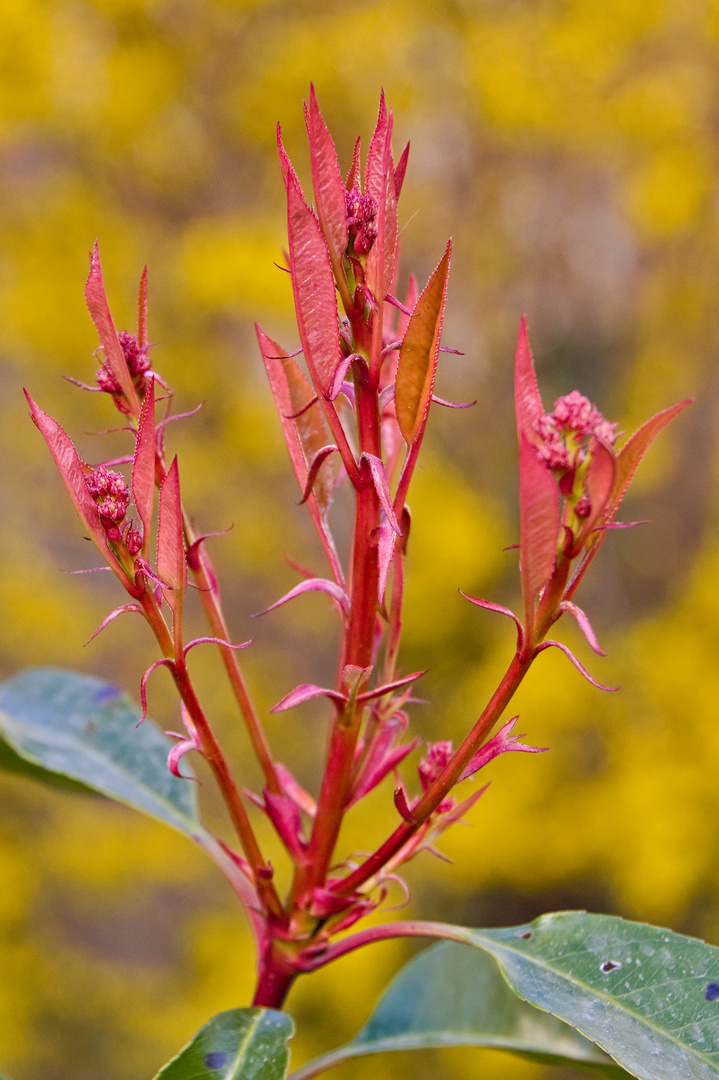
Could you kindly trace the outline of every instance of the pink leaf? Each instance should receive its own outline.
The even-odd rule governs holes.
[[[242,643],[232,643],[222,638],[210,636],[205,636],[194,639],[185,646],[183,650],[183,655],[186,656],[189,651],[198,645],[208,643],[216,644],[232,650],[237,650],[245,648],[252,644],[252,639]]]
[[[588,672],[567,646],[560,642],[553,640],[548,640],[537,646],[535,650],[535,655],[551,647],[555,647],[564,653],[585,679],[597,688],[610,692],[615,692],[619,687],[609,687],[599,683]]]
[[[319,452],[327,443],[327,434],[321,410],[311,386],[294,360],[262,331],[260,327],[256,326],[257,336],[292,464],[302,493],[307,489],[310,467]],[[335,481],[334,469],[331,461],[324,459],[311,495],[307,499],[316,527],[320,528],[320,519],[324,519],[331,504]]]
[[[308,500],[317,479],[322,466],[332,453],[338,452],[338,448],[333,444],[322,447],[318,450],[311,463],[305,488],[302,499],[300,501],[300,506]]]
[[[339,606],[345,616],[349,616],[349,600],[344,590],[334,582],[325,579],[311,578],[296,586],[275,603],[256,615],[266,614],[298,596],[310,591],[321,591],[327,593]]]
[[[393,530],[401,537],[402,533],[394,512],[389,486],[383,462],[375,455],[365,452],[361,456],[361,461],[366,461],[369,467],[375,489],[381,505]]]
[[[612,521],[621,503],[638,466],[649,447],[658,433],[694,400],[687,399],[657,414],[638,429],[621,449],[617,458],[615,479],[607,504],[605,523]]]
[[[361,186],[361,139],[358,137],[354,146],[352,160],[345,184],[346,191],[350,191],[355,187],[359,189]]]
[[[310,86],[310,109],[304,108],[310,146],[313,183],[316,207],[321,227],[328,245],[332,262],[335,267],[341,267],[341,260],[347,247],[348,233],[345,190],[339,167],[335,146],[318,107],[314,86]]]
[[[85,298],[88,309],[104,350],[105,362],[122,389],[133,414],[137,416],[140,410],[140,404],[118,338],[109,308],[104,287],[98,249],[98,244],[96,240],[90,259],[90,272],[85,285]]]
[[[142,556],[147,558],[152,520],[155,485],[155,414],[154,381],[152,379],[144,399],[138,424],[132,473],[132,488],[133,500],[142,526],[143,534]]]
[[[384,95],[382,91],[377,124],[368,149],[365,180],[365,194],[371,196],[376,209],[375,222],[378,236],[368,254],[366,267],[367,283],[378,304],[391,289],[395,274],[398,235],[397,214],[397,199],[391,150],[392,114],[387,110]]]
[[[171,773],[178,778],[188,780],[198,780],[193,776],[186,776],[180,772],[179,765],[182,758],[185,754],[192,750],[197,750],[194,740],[181,738],[181,741],[174,746],[168,755],[167,766]],[[168,732],[165,734],[173,734]]]
[[[515,624],[517,628],[518,638],[518,646],[520,649],[523,641],[523,630],[521,622],[511,610],[498,604],[483,599],[477,598],[465,593],[460,589],[459,591],[462,596],[471,603],[481,608],[503,614],[511,619]]]
[[[442,259],[430,278],[417,302],[402,343],[398,364],[395,388],[395,404],[397,419],[404,439],[409,446],[422,436],[429,410],[436,373],[452,245],[450,240]]]
[[[379,565],[378,586],[378,603],[383,604],[389,575],[394,555],[397,534],[386,517],[380,522],[378,540],[378,561]]]
[[[425,674],[426,674],[428,669],[418,671],[389,683],[358,695],[357,702],[365,702],[380,697],[397,689],[410,685]]]
[[[614,483],[616,471],[616,460],[612,451],[593,436],[590,442],[590,461],[586,482],[586,490],[590,506],[590,513],[584,521],[581,530],[575,540],[574,551],[578,552],[604,513]]]
[[[577,622],[585,636],[589,645],[598,655],[603,656],[607,655],[601,649],[598,643],[596,636],[589,620],[585,612],[571,601],[565,600],[560,603],[560,610],[571,614]]]
[[[394,792],[394,799],[395,805],[402,818],[407,822],[411,824],[416,824],[416,820],[413,815],[407,800],[406,793],[403,787],[399,785]]]
[[[61,426],[52,418],[43,412],[25,390],[25,395],[30,407],[31,417],[43,436],[79,515],[92,540],[110,567],[126,586],[132,588],[132,583],[109,547],[106,533],[101,522],[97,506],[89,492],[85,478],[93,471],[82,462],[70,438]]]
[[[519,717],[515,716],[501,727],[498,732],[480,748],[467,765],[459,777],[460,781],[468,778],[478,771],[499,754],[510,751],[520,751],[533,753],[544,752],[545,748],[537,748],[518,742],[518,736],[511,735]]]
[[[300,862],[305,862],[305,854],[306,842],[302,833],[301,822],[299,810],[295,803],[284,795],[278,795],[265,789],[263,793],[265,810],[283,844],[294,859]]]
[[[409,141],[405,147],[394,171],[395,192],[397,201],[399,200],[405,177],[409,154],[410,146]]]
[[[87,645],[112,621],[122,613],[130,612],[143,614],[142,608],[137,604],[127,604],[118,607],[111,612],[102,622],[90,638],[85,644]]]
[[[183,599],[187,586],[187,566],[185,553],[177,457],[175,457],[162,483],[160,490],[157,547],[157,567],[158,575],[164,584],[162,589],[164,597],[173,612],[174,621],[179,620]]]
[[[432,394],[431,398],[432,402],[448,408],[457,409],[464,409],[472,407],[477,403],[477,398],[470,402],[459,403],[446,400]]]
[[[380,758],[367,763],[366,767],[361,772],[356,781],[347,804],[348,808],[356,803],[377,786],[388,774],[396,769],[401,763],[420,743],[422,739],[418,737],[407,744],[393,748],[387,752]]]
[[[328,697],[340,707],[347,703],[347,699],[345,695],[337,691],[320,687],[313,684],[302,684],[289,693],[269,711],[274,714],[291,708],[297,705],[321,696]]]
[[[162,658],[151,665],[145,672],[142,678],[140,688],[141,705],[142,707],[141,717],[136,727],[143,723],[147,715],[146,685],[151,674],[160,667],[168,667],[174,672],[174,664],[172,660],[168,658]]]
[[[137,338],[139,347],[142,351],[148,347],[147,323],[147,266],[145,266],[141,276],[138,293],[138,329]]]
[[[536,442],[537,437],[533,426],[544,414],[544,408],[538,386],[527,331],[526,318],[522,316],[516,351],[515,372],[515,404],[518,434],[523,435],[531,442]]]
[[[275,762],[275,770],[284,794],[291,798],[310,818],[314,817],[316,810],[316,802],[312,797],[297,781],[290,771],[280,762]]]
[[[535,450],[521,430],[520,432],[520,562],[525,612],[525,628],[531,639],[536,597],[552,575],[556,560],[560,519],[558,489],[550,470],[540,461]]]
[[[327,394],[340,353],[338,313],[334,280],[328,249],[317,218],[305,202],[299,182],[293,168],[287,160],[285,180],[287,195],[288,230],[293,289],[298,327],[304,354],[314,386],[318,393]]]

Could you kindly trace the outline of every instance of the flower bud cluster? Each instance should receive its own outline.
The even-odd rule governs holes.
[[[350,191],[345,192],[347,220],[353,244],[354,253],[358,256],[366,256],[375,240],[377,235],[375,224],[375,203],[371,196],[364,195],[354,186]]]
[[[141,395],[145,387],[147,373],[151,370],[151,362],[149,358],[147,348],[141,348],[136,336],[126,331],[118,333],[118,340],[129,372],[138,391]],[[116,397],[122,394],[122,388],[115,375],[105,362],[96,373],[96,379],[99,389]]]
[[[100,465],[92,474],[86,477],[86,484],[91,495],[97,504],[100,515],[117,523],[122,521],[125,517],[130,499],[130,494],[124,477],[119,473],[108,469]]]
[[[540,458],[554,471],[562,473],[575,470],[586,458],[584,443],[585,438],[593,436],[611,448],[617,437],[616,424],[608,422],[586,397],[575,390],[555,402],[554,411],[543,416],[535,422],[534,429],[542,441],[538,449]]]

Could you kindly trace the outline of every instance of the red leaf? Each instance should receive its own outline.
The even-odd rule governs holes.
[[[578,659],[567,646],[560,642],[555,640],[547,640],[535,648],[535,656],[551,647],[555,647],[565,654],[575,667],[586,680],[599,689],[609,692],[616,692],[619,687],[609,687],[601,684],[591,676]]]
[[[534,423],[544,415],[544,408],[538,386],[527,331],[526,318],[522,315],[516,353],[515,374],[515,404],[518,432],[526,437],[531,442],[536,442],[537,437],[534,430]]]
[[[410,147],[410,143],[407,143],[404,150],[394,171],[394,176],[396,199],[399,200],[404,181],[407,166]]]
[[[108,564],[124,583],[130,583],[129,579],[109,547],[106,533],[101,522],[97,507],[88,490],[85,478],[92,470],[82,462],[69,436],[55,420],[43,412],[25,390],[32,418],[45,440],[78,513],[91,538]]]
[[[613,452],[592,436],[590,447],[590,461],[586,481],[586,490],[590,505],[590,513],[583,523],[574,545],[574,550],[578,552],[595,526],[605,512],[606,506],[615,481],[616,469],[616,459]]]
[[[416,303],[412,317],[409,322],[400,351],[395,388],[395,407],[398,424],[406,442],[409,446],[422,436],[428,415],[436,373],[452,245],[450,239],[443,257]]]
[[[303,350],[312,381],[318,393],[327,395],[340,354],[338,312],[334,280],[328,248],[316,217],[305,201],[296,175],[288,159],[283,160],[287,196],[290,261],[297,322]]]
[[[392,682],[363,693],[357,696],[357,702],[365,702],[380,697],[397,689],[410,685],[426,673],[428,669],[420,671],[414,672],[408,676],[402,677]]]
[[[336,269],[341,266],[341,260],[348,244],[348,233],[345,191],[334,143],[319,110],[314,89],[311,85],[309,110],[305,106],[305,114],[310,146],[313,183],[316,207],[321,227],[328,245],[332,262]]]
[[[155,485],[155,415],[154,380],[152,380],[144,399],[138,424],[132,473],[132,492],[136,510],[142,526],[143,534],[142,556],[147,557],[152,521]]]
[[[607,504],[606,514],[603,524],[611,522],[617,512],[632,479],[641,460],[656,436],[663,428],[691,403],[694,399],[687,399],[657,414],[638,429],[623,447],[617,458],[615,479]]]
[[[394,278],[398,237],[397,214],[397,198],[391,149],[392,115],[386,108],[385,96],[382,91],[377,123],[368,150],[365,180],[365,194],[371,197],[375,206],[375,222],[377,237],[368,255],[366,268],[367,282],[376,302],[380,305],[386,293],[391,291]]]
[[[292,599],[309,591],[321,591],[327,593],[339,606],[345,616],[349,614],[350,606],[348,597],[344,590],[334,582],[324,579],[310,578],[296,586],[292,589],[279,600],[257,615],[265,614],[277,608]]]
[[[147,328],[147,266],[145,266],[141,276],[138,295],[138,331],[137,336],[138,344],[140,349],[146,349],[148,345]]]
[[[107,301],[102,275],[97,240],[90,258],[90,273],[85,284],[85,298],[88,309],[104,350],[105,362],[124,392],[132,413],[137,416],[140,410],[140,403],[131,378],[117,335]]]
[[[392,528],[400,537],[402,533],[393,509],[389,485],[383,463],[378,456],[365,452],[362,455],[361,460],[366,461],[369,467],[375,489],[381,505]]]
[[[292,857],[298,861],[304,861],[306,841],[302,833],[300,814],[299,810],[295,803],[285,795],[275,794],[265,789],[263,793],[264,797],[264,808],[282,842]]]
[[[160,490],[157,553],[157,573],[164,583],[162,590],[165,599],[173,612],[173,624],[179,629],[182,602],[187,585],[187,566],[185,553],[177,457],[175,457],[162,483]]]
[[[350,191],[354,187],[358,189],[361,187],[361,139],[358,137],[354,146],[352,159],[345,185],[346,190]]]
[[[284,697],[270,710],[272,714],[289,709],[297,705],[321,696],[328,697],[339,706],[345,704],[347,700],[346,696],[339,692],[312,684],[303,684],[297,687]]]
[[[329,457],[334,452],[338,452],[338,448],[332,444],[320,448],[310,465],[307,482],[300,505],[304,504],[308,499],[312,491],[322,467]]]
[[[517,715],[503,725],[493,737],[479,749],[469,762],[459,777],[459,781],[469,778],[501,753],[512,751],[520,751],[533,753],[544,752],[545,748],[534,747],[518,742],[519,737],[512,734],[518,719]]]
[[[525,629],[531,641],[535,601],[538,594],[548,581],[554,569],[558,546],[560,518],[558,489],[550,470],[540,461],[535,450],[524,434],[520,432],[520,564],[525,612]]]

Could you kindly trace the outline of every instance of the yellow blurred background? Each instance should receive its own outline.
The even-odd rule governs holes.
[[[88,251],[97,236],[117,328],[132,328],[138,275],[149,265],[153,362],[176,392],[177,412],[206,403],[198,418],[172,427],[186,500],[203,532],[235,526],[213,545],[235,640],[256,639],[242,663],[263,713],[298,682],[332,679],[334,631],[322,597],[311,597],[254,622],[249,619],[297,581],[284,556],[323,570],[321,557],[301,507],[253,336],[253,319],[290,349],[297,346],[288,281],[277,269],[286,231],[274,128],[280,119],[289,151],[309,188],[302,105],[312,79],[345,168],[356,136],[371,133],[381,85],[395,111],[395,149],[413,141],[401,212],[404,269],[426,279],[451,233],[456,243],[443,341],[465,355],[444,355],[436,391],[445,398],[479,401],[467,412],[434,411],[413,492],[404,671],[430,666],[412,722],[422,737],[461,737],[485,701],[514,647],[511,627],[461,601],[457,588],[517,606],[516,556],[501,550],[516,540],[516,457],[511,395],[514,344],[520,313],[526,311],[546,404],[577,386],[626,432],[660,408],[691,394],[698,401],[651,450],[623,516],[652,524],[611,536],[580,595],[609,657],[594,657],[571,625],[560,632],[601,681],[622,687],[612,696],[590,688],[559,654],[542,656],[517,701],[521,731],[548,754],[500,758],[468,828],[457,827],[444,844],[451,866],[425,856],[410,868],[413,914],[484,926],[522,922],[550,909],[581,907],[657,922],[719,942],[719,723],[719,557],[715,441],[719,205],[716,186],[719,115],[719,3],[715,0],[355,0],[4,0],[0,14],[0,365],[4,571],[0,577],[0,674],[6,678],[28,663],[72,667],[110,678],[134,693],[154,651],[141,620],[118,620],[85,650],[94,628],[121,599],[109,575],[67,576],[96,562],[21,398],[22,384],[71,431],[84,458],[123,453],[123,437],[87,434],[118,425],[108,400],[76,390],[62,376],[92,381],[96,339],[82,301]],[[0,1067],[19,1080],[147,1080],[214,1012],[249,1001],[254,964],[245,923],[223,881],[184,840],[130,812],[1,777],[0,800]],[[297,1021],[296,1062],[344,1040],[363,1022],[381,986],[412,949],[388,943],[357,954],[300,984],[288,1004]],[[375,1076],[540,1080],[550,1069],[475,1050],[379,1058],[370,1063]],[[270,740],[307,784],[316,784],[325,712],[306,706],[268,721]],[[258,781],[214,656],[196,651],[192,669],[243,783]],[[388,785],[347,828],[343,851],[367,847],[394,814]],[[177,709],[163,674],[151,685],[151,712],[164,727],[177,727]],[[209,823],[227,828],[206,783],[201,792]],[[338,1079],[365,1075],[361,1061],[336,1070]]]

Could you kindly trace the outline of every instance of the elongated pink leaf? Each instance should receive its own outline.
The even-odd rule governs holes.
[[[364,702],[375,699],[393,691],[409,685],[427,673],[428,668],[403,677],[394,681],[358,695],[357,702]]]
[[[638,466],[657,434],[694,400],[687,399],[655,415],[637,430],[623,447],[617,458],[616,474],[607,505],[607,511],[603,524],[612,521],[621,503]]]
[[[111,622],[121,614],[129,612],[143,614],[142,608],[137,604],[127,604],[119,606],[115,609],[105,618],[85,644],[89,645],[92,640],[99,635],[102,630]]]
[[[551,647],[555,647],[565,654],[575,667],[586,680],[599,689],[609,692],[616,692],[619,687],[611,687],[601,684],[592,677],[587,670],[567,646],[560,642],[555,640],[547,640],[536,647],[535,652],[535,656]]]
[[[265,789],[263,793],[264,797],[264,808],[282,842],[287,850],[296,861],[304,862],[306,842],[302,832],[299,809],[293,801],[286,796],[273,793]]]
[[[356,781],[347,804],[348,808],[356,803],[377,786],[391,772],[398,768],[401,763],[420,743],[421,739],[417,737],[409,743],[389,750],[381,759],[373,763],[371,767],[364,769]]]
[[[304,354],[313,383],[318,394],[328,395],[340,353],[338,313],[335,286],[328,248],[317,219],[305,202],[299,182],[292,166],[287,162],[285,181],[287,196],[288,231],[293,290],[298,327]]]
[[[606,655],[599,646],[594,630],[589,619],[584,611],[571,601],[565,600],[560,605],[560,610],[569,613],[575,618],[590,646],[598,655],[602,656]]]
[[[313,684],[303,684],[297,687],[284,697],[269,711],[274,714],[283,711],[305,702],[323,696],[330,699],[340,706],[346,703],[347,699],[345,695],[335,690],[320,687]]]
[[[312,797],[298,782],[291,772],[280,762],[275,762],[275,768],[283,793],[293,800],[309,817],[314,817],[316,810],[316,802]]]
[[[306,486],[301,500],[300,505],[304,504],[308,499],[318,478],[318,475],[323,465],[332,453],[338,452],[338,448],[334,444],[320,447],[310,465]]]
[[[233,643],[221,638],[213,636],[203,636],[194,639],[187,644],[182,651],[185,657],[190,650],[201,644],[216,644],[232,650],[237,650],[245,648],[249,646],[253,643],[252,639],[242,643]]]
[[[534,423],[544,415],[544,409],[537,382],[527,331],[526,318],[522,316],[517,344],[515,368],[515,403],[518,433],[525,436],[530,442],[536,442],[537,437],[534,428]]]
[[[547,583],[554,569],[557,553],[560,520],[558,488],[550,470],[540,461],[535,450],[522,432],[520,434],[520,564],[525,612],[525,629],[531,640],[535,600],[541,590]]]
[[[318,107],[314,86],[310,86],[310,108],[304,107],[310,146],[315,203],[320,224],[328,245],[333,266],[339,267],[348,243],[348,231],[344,184],[341,175],[335,146]]]
[[[378,119],[368,150],[365,180],[365,192],[374,202],[375,214],[376,239],[367,257],[366,272],[369,289],[379,305],[386,294],[391,291],[395,273],[398,234],[397,217],[397,199],[391,150],[392,114],[387,109],[384,94],[382,91]]]
[[[443,257],[416,303],[412,317],[409,321],[400,352],[395,387],[395,406],[398,423],[403,436],[409,446],[423,434],[429,409],[436,373],[452,246],[450,239]]]
[[[408,142],[405,147],[399,160],[394,172],[395,190],[397,202],[399,199],[405,178],[410,148],[410,143]]]
[[[105,362],[125,394],[132,413],[137,416],[140,410],[140,404],[118,338],[109,308],[104,287],[97,240],[90,258],[90,272],[85,285],[85,298],[88,309],[104,350]]]
[[[158,575],[164,583],[162,590],[165,599],[173,612],[174,622],[178,622],[187,585],[187,569],[182,522],[182,514],[177,457],[175,457],[161,485],[159,500],[159,513],[157,547],[157,567]]]
[[[55,420],[41,410],[28,393],[24,391],[30,408],[31,418],[43,436],[79,515],[92,540],[110,567],[124,583],[132,584],[109,547],[106,533],[101,523],[97,507],[88,490],[85,477],[93,471],[82,462],[69,436]]]
[[[394,792],[394,799],[395,805],[402,818],[410,824],[415,824],[416,820],[413,815],[407,800],[406,792],[402,786],[398,786]]]
[[[138,330],[137,334],[138,344],[141,350],[146,349],[148,345],[147,326],[147,310],[148,306],[147,295],[147,266],[145,266],[141,276],[138,293]]]
[[[344,590],[334,582],[326,579],[310,578],[296,586],[275,603],[257,614],[260,615],[268,613],[298,596],[311,591],[319,591],[327,593],[339,606],[345,616],[349,614],[350,606],[348,597]]]
[[[147,683],[151,674],[160,667],[167,667],[174,671],[174,664],[172,660],[168,658],[163,658],[150,665],[143,675],[140,686],[141,706],[142,706],[141,717],[136,726],[139,727],[144,721],[147,715],[147,700],[146,691]]]
[[[402,533],[393,509],[389,485],[383,463],[380,458],[375,455],[365,452],[360,460],[366,461],[369,467],[375,489],[381,505],[393,530],[401,537]]]
[[[459,591],[462,596],[471,603],[477,606],[487,610],[502,614],[508,617],[515,623],[518,635],[518,641],[520,648],[523,641],[524,634],[521,622],[511,610],[501,605],[486,600],[471,596],[460,589]]]
[[[361,186],[361,139],[358,137],[354,146],[352,160],[345,184],[346,190],[350,191],[353,187],[359,189]]]
[[[579,550],[597,523],[605,513],[608,500],[614,484],[616,472],[616,460],[614,454],[596,438],[592,437],[590,444],[591,458],[587,475],[586,488],[590,506],[590,511],[575,542],[575,550]]]
[[[153,511],[155,484],[155,411],[154,380],[152,380],[144,399],[138,424],[132,473],[132,492],[136,510],[141,523],[143,534],[142,556],[147,559]]]
[[[380,522],[378,537],[378,560],[379,564],[378,587],[378,603],[383,604],[388,579],[394,555],[397,534],[386,517]]]

